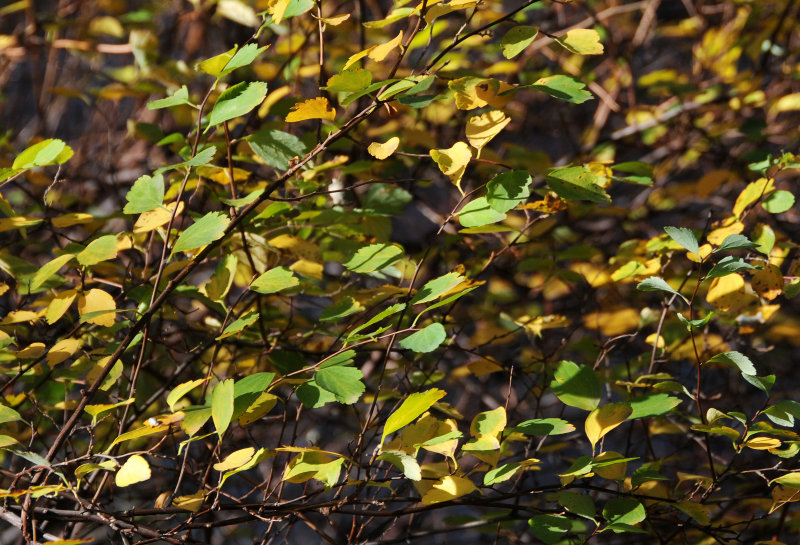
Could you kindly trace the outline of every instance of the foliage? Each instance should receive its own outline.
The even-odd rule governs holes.
[[[0,445],[3,542],[114,543],[431,542],[437,534],[478,543],[746,543],[796,540],[800,406],[791,379],[800,336],[797,186],[800,97],[800,7],[791,0],[696,2],[528,1],[512,4],[469,0],[317,3],[306,0],[221,0],[214,2],[73,2],[51,11],[24,0],[0,8],[0,53],[4,134],[0,142]]]

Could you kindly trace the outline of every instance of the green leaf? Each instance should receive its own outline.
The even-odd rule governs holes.
[[[691,229],[668,226],[663,229],[674,241],[690,252],[699,255],[699,245],[697,239]]]
[[[217,338],[216,336],[216,340],[220,340],[239,333],[254,323],[259,319],[259,311],[252,311],[242,316],[229,324]]]
[[[732,256],[726,256],[714,265],[705,277],[705,279],[711,279],[719,277],[723,277],[740,271],[757,269],[755,267],[747,263],[742,258],[735,258]]]
[[[774,374],[763,376],[758,376],[756,375],[743,373],[742,376],[747,382],[768,395],[774,385],[776,378]]]
[[[499,212],[491,207],[486,197],[479,197],[466,204],[458,213],[459,221],[463,227],[478,227],[502,221],[506,218],[506,214]]]
[[[572,527],[572,523],[568,518],[558,515],[543,514],[537,515],[529,520],[529,524],[535,536],[547,545],[553,545],[562,541],[564,536]]]
[[[596,514],[596,508],[592,498],[584,494],[561,490],[556,496],[559,504],[570,512],[577,515],[588,519],[594,521]]]
[[[185,161],[162,167],[155,170],[154,173],[157,177],[167,171],[183,168],[189,169],[193,167],[202,166],[211,162],[216,152],[216,149],[213,144],[198,151],[196,155]]]
[[[565,360],[560,362],[554,374],[554,378],[549,385],[558,398],[566,405],[589,411],[595,409],[599,404],[602,392],[600,382],[592,368],[584,365],[578,365],[570,361]]]
[[[634,488],[636,488],[649,481],[665,481],[669,479],[659,473],[660,462],[653,462],[649,463],[646,463],[636,470],[631,477],[631,483]]]
[[[637,290],[646,292],[657,291],[664,291],[676,295],[682,299],[688,304],[688,300],[676,290],[671,287],[666,281],[659,277],[651,277],[641,282],[637,285]]]
[[[697,329],[705,326],[711,319],[715,315],[715,311],[710,311],[706,316],[700,319],[689,320],[679,313],[677,313],[677,317],[687,326],[687,329]]]
[[[204,246],[212,242],[221,238],[230,222],[229,218],[223,212],[209,212],[186,229],[179,237],[172,250],[172,254],[193,250]]]
[[[734,366],[738,368],[742,374],[753,375],[757,375],[757,371],[751,360],[743,354],[737,351],[730,351],[716,355],[708,360],[707,363],[716,362]]]
[[[519,432],[528,435],[539,435],[544,436],[565,434],[575,431],[575,427],[565,420],[557,418],[542,418],[525,421],[510,429],[510,431]]]
[[[32,291],[37,289],[41,286],[62,268],[66,264],[72,260],[75,256],[72,254],[65,254],[55,258],[37,270],[30,282],[30,290]]]
[[[404,348],[411,350],[417,353],[427,353],[433,351],[443,343],[446,338],[446,332],[441,323],[435,322],[416,332],[402,340],[399,344]]]
[[[800,472],[791,472],[793,473],[788,473],[770,481],[770,484],[776,483],[787,487],[796,489],[800,489]]]
[[[348,92],[348,93],[360,91],[368,87],[372,82],[373,77],[371,71],[360,68],[356,68],[343,71],[333,76],[328,80],[326,90],[334,92]]]
[[[436,299],[445,293],[456,287],[464,281],[464,277],[460,274],[455,272],[451,272],[432,280],[428,281],[415,295],[409,302],[411,305],[428,302]]]
[[[328,403],[336,400],[334,394],[318,385],[316,383],[314,379],[311,379],[297,388],[296,392],[296,396],[306,407],[313,408],[318,408],[323,406]]]
[[[0,425],[8,422],[19,421],[23,420],[20,414],[15,410],[10,407],[0,404]]]
[[[147,175],[143,175],[135,181],[132,187],[126,196],[127,203],[123,209],[124,214],[134,214],[146,212],[154,209],[162,205],[165,193],[165,186],[163,176],[159,175],[151,177]]]
[[[306,147],[300,139],[293,135],[279,130],[271,129],[263,129],[249,136],[246,140],[253,151],[264,163],[279,170],[286,170],[289,166],[289,161],[295,158],[302,158],[306,153]]]
[[[664,415],[681,403],[681,399],[670,396],[664,393],[657,393],[653,394],[647,394],[628,400],[630,406],[632,411],[628,418],[630,420]]]
[[[195,67],[198,70],[213,76],[218,77],[224,68],[233,57],[239,47],[235,45],[232,49],[205,60],[197,64]]]
[[[180,89],[178,89],[171,95],[165,98],[148,102],[146,107],[150,110],[153,110],[176,106],[185,105],[194,106],[190,100],[187,86],[183,85]]]
[[[367,273],[377,271],[388,267],[400,259],[405,253],[402,247],[397,244],[377,243],[359,249],[353,257],[343,265],[350,271],[360,273]]]
[[[211,396],[211,415],[217,432],[221,440],[232,419],[234,410],[234,381],[231,379],[226,379],[216,385]]]
[[[727,251],[741,249],[757,248],[759,246],[755,242],[751,242],[746,236],[739,234],[732,234],[727,236],[715,251]]]
[[[206,381],[208,379],[203,378],[182,383],[173,389],[167,397],[166,401],[171,411],[174,412],[174,405],[184,396],[193,389]]]
[[[609,525],[623,524],[632,526],[641,522],[646,519],[646,512],[642,504],[634,498],[613,498],[607,502],[603,509],[603,516]]]
[[[512,28],[505,34],[501,40],[502,54],[507,59],[511,59],[519,54],[532,43],[538,33],[538,27],[524,25],[520,25]]]
[[[72,157],[75,152],[61,140],[55,139],[46,139],[29,147],[17,156],[12,164],[12,170],[21,170],[57,164],[63,164]]]
[[[384,451],[376,458],[379,460],[384,460],[389,462],[396,467],[409,479],[413,481],[420,481],[422,478],[421,469],[415,457],[412,456],[402,451]]]
[[[234,408],[231,420],[236,419],[246,411],[270,385],[276,374],[269,372],[258,372],[247,376],[237,381],[234,386]]]
[[[89,243],[85,249],[76,255],[77,261],[84,266],[91,266],[101,262],[113,259],[117,256],[117,235],[106,235],[98,238]]]
[[[273,268],[259,276],[248,288],[254,291],[264,294],[270,294],[279,292],[299,285],[299,281],[290,269],[281,266]]]
[[[322,321],[338,320],[356,313],[363,311],[364,307],[357,301],[351,297],[347,296],[340,299],[323,310],[319,318]]]
[[[267,84],[263,82],[252,82],[250,83],[242,82],[229,88],[220,95],[209,115],[206,132],[212,127],[227,121],[246,114],[258,106],[266,96],[267,90]]]
[[[498,483],[505,482],[517,474],[522,466],[519,462],[514,462],[499,466],[486,472],[484,476],[483,484],[486,486],[491,486]]]
[[[530,195],[530,187],[532,180],[529,172],[520,170],[505,172],[498,175],[488,182],[487,187],[487,200],[492,209],[500,213],[505,213],[527,200]]]
[[[421,392],[411,394],[400,406],[400,407],[389,416],[384,426],[380,444],[382,445],[387,436],[399,430],[412,422],[428,410],[436,402],[446,395],[445,391],[436,388]]]
[[[260,47],[260,49],[256,43],[251,43],[244,46],[236,52],[230,60],[224,65],[224,69],[220,72],[219,77],[222,77],[230,73],[235,69],[250,65],[268,46]]]
[[[370,85],[365,88],[347,95],[342,99],[340,101],[341,106],[345,107],[361,97],[379,90],[385,86],[398,82],[401,79],[395,78],[388,80],[377,82]]]
[[[585,84],[574,77],[563,75],[555,75],[539,79],[532,87],[553,97],[575,104],[581,104],[594,98],[592,94],[585,90]]]
[[[397,303],[382,311],[366,322],[352,330],[347,337],[347,341],[349,342],[356,337],[359,332],[381,321],[390,316],[402,311],[405,307],[405,303]]]
[[[762,202],[762,207],[768,212],[774,214],[782,213],[787,211],[795,204],[795,198],[793,194],[787,191],[779,190],[768,195]]]
[[[583,166],[571,166],[547,170],[545,179],[549,187],[562,198],[566,199],[585,200],[598,203],[610,203],[610,198],[601,186],[597,185],[598,178],[589,169]]]
[[[345,365],[335,365],[319,369],[315,375],[314,379],[317,385],[332,393],[339,403],[348,404],[356,403],[365,390],[365,386],[362,380],[363,374],[359,369]]]
[[[764,412],[771,421],[781,426],[792,427],[795,425],[795,418],[800,419],[800,403],[793,400],[781,400],[767,408]]]

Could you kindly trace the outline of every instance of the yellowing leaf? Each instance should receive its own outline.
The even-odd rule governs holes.
[[[77,260],[81,265],[86,266],[94,265],[103,261],[114,259],[117,255],[117,237],[114,235],[105,235],[94,240],[82,251],[76,255]]]
[[[400,141],[398,137],[392,137],[384,143],[373,142],[368,147],[367,152],[378,160],[383,160],[392,155],[397,148]]]
[[[205,497],[205,492],[202,490],[194,494],[175,497],[172,501],[172,505],[181,509],[193,512],[197,512],[203,504]]]
[[[454,93],[457,108],[467,110],[483,107],[488,105],[494,108],[504,108],[514,96],[513,86],[495,79],[488,79],[472,77],[466,77],[450,81],[447,85]]]
[[[621,424],[626,421],[632,410],[628,403],[620,402],[622,403],[611,403],[593,410],[586,419],[585,426],[585,431],[593,449],[598,441],[609,432]]]
[[[698,263],[710,255],[712,251],[712,246],[709,244],[705,244],[699,247],[699,256],[692,252],[687,252],[687,258],[692,261]]]
[[[114,325],[116,306],[113,297],[107,292],[103,290],[94,288],[90,290],[81,296],[78,301],[78,310],[81,317],[88,314],[103,311],[109,311],[106,313],[90,316],[86,321],[90,323],[108,327]]]
[[[294,105],[284,120],[287,122],[296,122],[313,119],[335,120],[335,109],[329,105],[327,98],[323,97],[317,97]]]
[[[339,25],[348,19],[352,15],[349,13],[347,14],[321,18],[321,21],[328,25],[335,26]]]
[[[283,19],[283,17],[290,2],[290,0],[278,0],[270,2],[268,10],[272,16],[274,24],[279,24]]]
[[[382,445],[386,436],[404,427],[412,422],[424,413],[437,401],[446,395],[445,391],[435,388],[422,392],[412,393],[400,406],[397,410],[390,415],[385,424],[381,439]]]
[[[289,267],[290,270],[308,278],[319,280],[323,278],[324,267],[322,263],[311,261],[304,259],[299,259]]]
[[[116,474],[115,482],[118,487],[126,487],[150,479],[151,475],[150,467],[146,459],[139,455],[133,455],[126,461]]]
[[[368,54],[369,58],[377,62],[381,62],[396,48],[401,44],[403,35],[402,29],[395,38],[386,43],[372,47]]]
[[[719,310],[728,311],[734,310],[740,308],[746,304],[744,300],[746,293],[744,280],[739,274],[736,273],[713,279],[710,285],[706,298],[707,302]]]
[[[13,216],[15,217],[4,218],[0,218],[0,232],[4,232],[10,230],[33,226],[44,221],[40,218],[34,218],[19,216]]]
[[[164,206],[159,207],[141,214],[134,225],[133,232],[135,234],[150,232],[168,223],[176,204],[174,202]],[[181,214],[185,204],[181,201],[178,205],[176,216]]]
[[[625,333],[637,327],[639,323],[640,316],[637,310],[630,308],[626,308],[613,311],[588,313],[584,317],[584,323],[587,328],[600,331],[605,336],[611,337]]]
[[[82,340],[71,338],[59,340],[49,351],[46,358],[47,364],[52,367],[64,361],[77,352],[82,345]]]
[[[715,245],[721,245],[724,240],[730,235],[734,234],[738,234],[742,232],[744,228],[743,224],[740,222],[733,222],[733,223],[715,229],[710,232],[707,237],[708,242]]]
[[[35,359],[39,357],[45,353],[46,347],[44,343],[39,342],[35,342],[20,350],[15,353],[15,356],[20,359]]]
[[[738,196],[733,208],[733,213],[737,218],[741,216],[745,209],[757,201],[762,197],[774,190],[774,180],[771,178],[761,178],[748,184],[742,192]],[[709,241],[712,242],[709,236]]]
[[[476,6],[476,0],[452,0],[449,2],[441,2],[431,5],[425,14],[425,21],[429,24],[435,19],[444,15],[460,9],[467,9]]]
[[[482,148],[500,132],[512,119],[499,110],[493,110],[480,115],[471,117],[467,123],[466,134],[469,144],[477,149],[479,155]]]
[[[52,225],[57,228],[61,228],[90,223],[96,219],[90,214],[86,213],[72,213],[70,214],[66,214],[52,219]]]
[[[214,469],[220,472],[238,468],[248,462],[253,456],[256,450],[252,447],[248,447],[236,451],[230,454],[221,462],[214,464]]]
[[[767,450],[777,448],[779,448],[782,444],[780,440],[775,438],[769,437],[760,436],[748,439],[744,444],[744,446],[752,449],[759,450]]]
[[[753,271],[751,285],[754,291],[760,296],[767,300],[773,300],[781,294],[784,286],[783,275],[779,267],[773,264],[765,264],[762,269]]]
[[[467,166],[472,158],[472,153],[468,145],[463,142],[456,142],[451,148],[443,149],[434,149],[430,150],[431,157],[436,162],[443,174],[447,175],[462,193],[460,183]]]
[[[455,499],[468,494],[476,490],[476,486],[467,478],[455,476],[445,476],[430,489],[422,498],[421,502],[425,505],[429,505]]]
[[[60,270],[63,266],[74,258],[74,255],[70,254],[65,254],[55,258],[40,268],[33,277],[30,283],[30,289],[34,291]]]
[[[62,317],[77,296],[77,290],[66,290],[56,295],[49,303],[45,313],[45,318],[48,324],[53,324]]]
[[[593,469],[596,474],[606,479],[613,480],[621,480],[625,478],[627,469],[627,462],[619,462],[606,466],[594,468]],[[606,451],[595,457],[595,461],[606,461],[618,459],[626,459],[623,455],[614,451]]]
[[[35,312],[26,310],[10,311],[0,322],[0,325],[7,325],[28,322],[33,322],[38,319],[38,314]]]
[[[795,93],[783,96],[774,103],[770,109],[770,114],[775,115],[782,112],[800,110],[800,93]]]
[[[597,31],[592,29],[574,29],[567,32],[563,38],[557,39],[558,42],[567,49],[575,53],[585,55],[598,55],[603,54],[604,50],[603,44],[600,41],[600,37]]]

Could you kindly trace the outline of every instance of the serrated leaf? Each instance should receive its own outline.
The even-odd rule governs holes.
[[[711,279],[723,277],[734,273],[746,270],[753,270],[755,267],[747,263],[742,258],[735,258],[732,256],[726,256],[714,265],[705,277],[705,279]]]
[[[541,78],[534,83],[532,87],[553,97],[575,104],[581,104],[594,98],[592,94],[585,90],[585,84],[574,77],[563,75],[552,76]]]
[[[359,249],[353,257],[343,265],[350,271],[360,273],[366,273],[378,271],[390,266],[400,259],[405,253],[402,247],[397,244],[381,243],[377,243]]]
[[[160,175],[152,176],[143,175],[136,180],[126,196],[127,203],[123,209],[124,214],[133,214],[146,212],[154,209],[162,205],[165,193],[164,178]]]
[[[678,296],[688,304],[688,300],[676,290],[669,285],[666,281],[659,277],[650,277],[641,282],[637,286],[637,290],[646,292],[655,291],[664,291]]]
[[[590,367],[583,365],[578,365],[570,361],[565,360],[560,362],[554,374],[554,378],[549,385],[555,394],[564,404],[589,411],[595,409],[599,404],[601,396],[601,386],[596,374]]]
[[[671,238],[689,252],[699,255],[699,244],[694,234],[690,229],[677,227],[668,226],[663,229]]]
[[[548,186],[563,199],[585,200],[598,203],[605,203],[610,202],[610,198],[602,187],[597,184],[597,176],[590,170],[582,165],[552,169],[546,171],[545,179]]]
[[[507,59],[511,59],[519,54],[532,43],[538,33],[538,27],[523,25],[518,25],[508,30],[501,40],[502,54]]]
[[[209,212],[186,229],[178,238],[172,250],[172,254],[179,252],[184,252],[200,248],[222,237],[230,222],[228,216],[221,212]]]
[[[386,436],[399,430],[412,422],[428,410],[436,402],[446,395],[445,391],[435,388],[426,391],[411,394],[387,419],[383,430],[380,444],[383,445]]]
[[[442,324],[435,322],[416,332],[402,340],[399,344],[404,348],[411,350],[417,353],[427,353],[433,351],[443,343],[446,338],[446,332]]]
[[[12,170],[22,170],[56,164],[62,164],[71,158],[75,152],[61,140],[57,139],[46,139],[27,148],[16,157],[11,166]]]
[[[205,131],[206,132],[212,127],[227,121],[246,114],[255,108],[263,101],[266,96],[267,90],[267,84],[263,82],[242,82],[227,89],[220,95],[210,113],[208,119],[208,124]]]
[[[505,172],[498,175],[488,182],[487,187],[487,200],[492,209],[500,213],[505,213],[528,199],[530,195],[530,187],[532,180],[529,171],[516,170],[508,172]]]
[[[244,46],[236,52],[230,60],[225,64],[224,68],[219,75],[219,77],[225,76],[234,70],[251,64],[262,52],[266,50],[269,46],[260,47],[260,49],[256,43],[251,43]]]
[[[314,119],[320,119],[332,121],[335,119],[335,109],[329,105],[327,97],[317,97],[294,105],[284,120],[287,122],[297,122]]]
[[[118,251],[118,241],[116,235],[105,235],[94,240],[82,251],[75,256],[78,262],[84,266],[91,266],[101,262],[116,258]]]
[[[232,419],[234,410],[234,381],[231,379],[226,379],[216,385],[211,396],[211,415],[217,432],[221,440]]]
[[[716,362],[736,366],[742,374],[755,375],[757,374],[757,370],[751,360],[745,355],[737,351],[730,351],[724,353],[718,354],[708,360],[707,363]]]
[[[289,167],[289,162],[296,157],[301,158],[306,154],[306,147],[300,139],[293,135],[282,131],[271,129],[263,129],[251,135],[246,140],[250,147],[257,156],[268,165],[280,170],[285,170]]]
[[[732,234],[727,236],[715,251],[727,251],[741,249],[757,248],[759,246],[755,242],[751,242],[746,236],[739,234]]]
[[[250,289],[259,293],[266,294],[276,293],[299,285],[299,281],[294,275],[292,271],[285,267],[276,267],[266,272],[261,275],[250,285]]]

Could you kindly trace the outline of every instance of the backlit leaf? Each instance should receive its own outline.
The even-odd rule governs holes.
[[[697,239],[694,234],[690,229],[669,226],[664,228],[664,231],[676,242],[686,249],[686,250],[695,254],[699,254],[699,245]]]
[[[383,160],[392,155],[397,148],[400,141],[398,137],[392,137],[384,143],[374,142],[369,145],[367,152],[378,160]]]
[[[381,439],[381,445],[387,436],[399,430],[412,422],[428,410],[433,404],[446,395],[445,391],[435,388],[423,392],[413,393],[401,404],[399,408],[390,415],[386,421]]]
[[[478,488],[467,478],[456,476],[445,476],[438,482],[422,497],[421,502],[424,505],[429,505],[455,499],[469,494]]]
[[[117,255],[117,248],[118,240],[116,235],[106,235],[98,238],[89,243],[86,248],[75,256],[78,262],[84,266],[91,266],[101,262],[114,259]]]
[[[584,200],[599,203],[605,203],[610,202],[610,198],[606,193],[603,188],[597,185],[597,176],[588,168],[581,166],[573,166],[547,170],[545,179],[549,187],[563,199]]]
[[[64,254],[55,258],[37,270],[30,282],[30,290],[35,290],[37,289],[55,274],[66,264],[72,260],[75,256],[71,254]]]
[[[492,209],[500,213],[505,213],[527,200],[530,195],[530,187],[532,179],[529,172],[520,170],[505,172],[498,175],[488,182],[487,187],[487,200]]]
[[[449,177],[452,182],[461,190],[460,182],[462,178],[467,166],[472,158],[472,153],[468,145],[463,142],[456,142],[451,148],[443,149],[431,149],[430,152],[431,157],[437,164],[442,173]]]
[[[603,44],[601,43],[599,34],[596,30],[590,29],[573,29],[568,31],[564,37],[555,39],[556,41],[571,52],[584,55],[598,55],[603,54],[604,50]]]
[[[294,275],[292,271],[285,267],[276,267],[266,272],[261,275],[250,285],[250,289],[259,293],[266,294],[276,293],[299,285],[299,281]]]
[[[581,104],[594,98],[592,94],[585,90],[585,84],[574,77],[563,75],[556,75],[541,78],[534,83],[532,87],[553,97],[575,104]]]
[[[81,316],[91,315],[85,319],[89,323],[109,327],[114,325],[115,321],[115,317],[116,305],[112,296],[107,292],[101,289],[96,288],[90,290],[82,295],[78,301],[78,311]]]
[[[601,438],[627,420],[633,411],[629,403],[621,402],[619,403],[611,403],[593,410],[586,419],[585,430],[587,436],[593,448]]]
[[[210,212],[197,220],[180,235],[173,248],[171,253],[184,252],[200,248],[222,237],[230,221],[226,214],[219,212]]]
[[[359,249],[353,257],[343,265],[349,270],[358,273],[367,273],[381,270],[393,264],[401,258],[405,253],[402,247],[396,244],[376,243]]]
[[[208,119],[207,131],[212,127],[248,113],[255,108],[263,101],[266,96],[267,90],[267,84],[263,82],[242,82],[227,89],[220,95],[210,113]]]
[[[551,389],[560,400],[567,405],[589,411],[593,410],[599,405],[601,394],[601,386],[596,374],[589,366],[579,365],[567,360],[560,362],[554,374],[554,378],[550,384]]]
[[[296,122],[313,119],[320,119],[332,121],[335,119],[335,109],[330,106],[326,97],[318,97],[316,98],[307,100],[301,103],[296,104],[288,114],[285,119],[286,122]]]
[[[506,214],[498,211],[490,205],[487,197],[479,197],[466,204],[458,213],[459,222],[465,227],[479,227],[501,221],[506,219]]]
[[[216,385],[211,395],[211,415],[220,440],[230,424],[234,410],[234,381],[231,379],[226,379]]]
[[[164,181],[163,176],[159,175],[153,176],[143,175],[136,180],[126,196],[127,203],[123,209],[124,213],[128,214],[143,213],[154,209],[162,205],[165,193]]]
[[[133,455],[127,460],[117,472],[115,478],[115,482],[118,487],[125,487],[151,479],[151,469],[146,459],[139,455]]]
[[[180,384],[171,391],[167,396],[166,401],[171,411],[175,410],[174,405],[189,392],[203,383],[208,379],[202,378],[201,379],[197,379]]]
[[[501,44],[503,56],[507,59],[511,59],[519,54],[532,43],[538,33],[538,27],[523,25],[518,25],[508,30],[501,40]]]
[[[359,91],[369,86],[372,82],[373,77],[371,72],[365,69],[357,68],[355,69],[345,70],[329,78],[327,85],[327,90],[335,92],[345,92],[349,93]]]
[[[482,148],[498,134],[512,119],[499,110],[491,110],[480,115],[470,117],[467,123],[466,130],[466,136],[469,143],[472,147],[476,148],[479,156]]]
[[[306,152],[306,147],[299,138],[291,134],[281,131],[273,129],[263,129],[247,137],[247,141],[250,147],[257,156],[268,165],[280,170],[286,170],[291,160],[295,158],[302,158]]]

